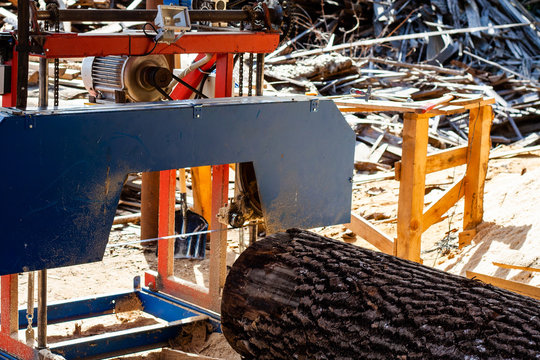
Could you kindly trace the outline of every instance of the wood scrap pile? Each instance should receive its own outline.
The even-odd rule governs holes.
[[[275,89],[296,92],[316,92],[322,95],[364,94],[368,100],[417,101],[436,98],[455,92],[483,95],[496,98],[493,137],[494,144],[509,144],[533,134],[526,142],[526,146],[537,143],[540,127],[540,32],[538,4],[525,5],[515,0],[450,0],[373,2],[297,0],[298,13],[302,13],[291,39],[266,58],[266,78]],[[439,136],[445,139],[441,147],[459,145],[467,139],[468,119],[466,114],[439,117],[437,127]],[[392,116],[371,114],[362,121],[370,120],[372,129],[374,124],[387,124],[390,129],[399,128],[399,122]]]

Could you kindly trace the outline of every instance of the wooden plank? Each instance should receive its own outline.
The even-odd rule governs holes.
[[[222,207],[226,206],[228,201],[229,165],[222,165],[212,166],[212,215],[210,221],[210,229],[219,231],[210,237],[210,249],[209,294],[212,301],[212,310],[219,312],[220,304],[220,290],[225,281],[226,275],[227,229],[226,225],[222,224],[218,221],[217,215]]]
[[[420,262],[421,241],[424,199],[426,162],[428,141],[429,115],[405,114],[404,118],[403,141],[403,154],[401,170],[401,178],[399,194],[398,211],[397,239],[395,243],[395,255],[402,258],[414,261]]]
[[[509,269],[516,269],[534,272],[540,272],[540,255],[536,254],[526,253],[521,251],[515,250],[506,250],[504,253],[504,257],[493,261],[493,264],[499,267]]]
[[[164,348],[160,354],[160,360],[219,360],[218,358],[210,357],[205,356],[186,352],[178,350],[168,348]]]
[[[469,133],[469,157],[467,161],[467,169],[465,177],[465,201],[463,230],[468,230],[475,229],[478,224],[480,224],[483,218],[483,202],[484,188],[488,165],[489,155],[491,145],[490,136],[491,125],[493,118],[493,111],[491,106],[483,106],[479,108],[470,110]]]
[[[468,146],[462,146],[444,150],[427,156],[426,165],[426,174],[432,173],[454,167],[466,164],[467,158],[467,154]],[[396,170],[396,180],[399,180],[401,175],[399,172],[401,169],[401,160],[395,164]]]
[[[458,201],[463,197],[464,193],[464,177],[463,177],[449,189],[435,202],[428,207],[423,216],[423,226],[422,231],[424,232],[430,227],[441,220],[441,217]]]
[[[141,218],[141,213],[140,212],[126,215],[115,216],[114,220],[113,221],[113,225],[123,224],[140,222]],[[181,205],[175,205],[175,210],[181,210]]]
[[[344,225],[358,236],[362,238],[367,241],[381,251],[387,254],[393,254],[394,248],[394,243],[390,237],[381,231],[376,228],[364,218],[351,212],[351,223]]]
[[[506,151],[501,151],[493,152],[491,153],[489,158],[491,159],[495,159],[508,157],[517,156],[529,153],[530,152],[536,151],[540,151],[540,145],[535,146],[517,149],[514,149]]]
[[[476,273],[471,271],[467,271],[466,274],[468,278],[473,278],[478,279],[484,282],[507,290],[512,291],[519,294],[531,297],[535,299],[540,300],[540,287],[533,286],[526,284],[504,279],[499,278],[483,274]]]
[[[193,210],[204,217],[209,223],[211,215],[212,194],[211,171],[211,166],[204,166],[202,167],[191,167],[193,196],[194,202]]]
[[[459,247],[461,248],[463,247],[471,244],[472,240],[476,235],[477,233],[476,229],[471,229],[473,230],[466,230],[459,233],[458,238],[459,236],[458,243]]]
[[[435,154],[432,154],[427,157],[426,166],[426,173],[431,173],[462,165],[466,164],[468,148],[465,144],[464,146],[457,147],[441,151]]]
[[[342,99],[333,99],[336,105],[346,108],[353,108],[358,109],[357,112],[386,111],[423,114],[437,107],[447,103],[455,97],[449,93],[439,98],[424,101],[412,102],[411,103],[405,102],[371,100],[367,101],[360,99]]]

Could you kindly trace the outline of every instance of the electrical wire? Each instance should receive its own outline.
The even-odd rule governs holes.
[[[148,34],[146,31],[146,26],[149,25],[154,31],[157,35],[158,32],[155,26],[151,23],[145,23],[142,28],[142,30],[145,36],[151,39],[154,43],[154,44],[151,50],[143,54],[135,54],[130,56],[147,56],[153,53],[153,52],[157,46],[158,42],[155,37],[155,35]]]

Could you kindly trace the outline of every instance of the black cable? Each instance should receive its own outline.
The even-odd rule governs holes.
[[[147,56],[151,54],[152,54],[156,47],[158,42],[155,37],[151,35],[146,32],[146,26],[149,25],[150,25],[157,35],[158,32],[154,25],[150,23],[145,23],[142,28],[142,30],[145,36],[153,40],[154,41],[154,45],[151,50],[144,54],[135,54],[130,56]]]
[[[166,93],[163,89],[158,86],[154,85],[155,89],[159,92],[165,97],[169,100],[171,101],[173,100],[170,96],[170,95]]]

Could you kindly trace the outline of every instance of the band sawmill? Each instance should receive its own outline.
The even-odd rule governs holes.
[[[388,255],[330,239],[300,229],[350,223],[355,135],[332,99],[311,96],[263,97],[264,55],[274,51],[293,25],[294,7],[291,2],[271,0],[229,3],[223,0],[199,1],[147,6],[147,10],[66,9],[56,0],[36,2],[18,0],[17,31],[0,33],[0,162],[2,166],[0,215],[0,359],[103,359],[164,347],[191,326],[203,324],[208,331],[222,333],[242,359],[430,359],[537,358],[540,353],[540,307],[538,301]],[[133,290],[57,302],[47,302],[47,270],[98,262],[104,259],[123,186],[132,173],[142,173],[142,219],[155,221],[155,236],[141,233],[142,239],[157,241],[157,267],[125,282]],[[135,298],[145,313],[160,319],[160,323],[48,343],[50,326],[116,314],[119,304]],[[181,217],[177,217],[177,170],[211,166],[208,188],[212,203],[202,228],[190,229],[185,191],[181,191]],[[60,106],[59,59],[82,58],[82,77],[90,101],[83,107]],[[228,270],[227,266],[228,229],[246,226],[264,225],[266,236],[250,245]],[[174,260],[178,252],[189,258],[209,258],[208,287],[175,277]],[[139,22],[139,28],[118,33],[73,33],[62,30],[65,23],[78,22]],[[39,106],[28,107],[29,56],[39,57]],[[19,308],[19,276],[28,276],[27,306]],[[191,64],[176,70],[173,57],[180,54],[195,54]],[[235,193],[229,197],[229,164],[235,164]],[[49,105],[49,78],[53,78],[53,99]],[[209,253],[200,235],[210,235]],[[419,223],[404,223],[416,232]],[[247,55],[248,71],[243,68]]]
[[[205,1],[202,7],[159,5],[156,9],[132,10],[64,9],[55,1],[47,1],[45,9],[27,0],[18,1],[18,30],[0,34],[0,68],[2,107],[0,114],[1,161],[4,175],[0,185],[2,234],[0,239],[1,309],[0,359],[35,359],[46,354],[68,358],[104,358],[163,346],[187,325],[205,321],[215,331],[220,331],[220,295],[226,275],[227,226],[246,222],[251,217],[262,218],[268,234],[294,227],[306,228],[348,222],[350,214],[354,143],[354,134],[332,101],[310,97],[262,97],[264,54],[274,51],[290,21],[286,2],[260,0],[237,9],[226,9],[226,1]],[[47,304],[47,269],[100,261],[104,255],[123,185],[129,172],[148,174],[157,174],[158,235],[158,269],[134,280],[134,291]],[[212,165],[212,204],[210,224],[210,285],[206,289],[173,276],[175,191],[177,169]],[[146,312],[167,322],[163,325],[144,327],[58,343],[47,344],[47,326],[113,313],[117,302],[136,295]],[[58,59],[83,58],[82,77],[93,105],[76,108],[59,107]],[[69,33],[62,30],[62,24],[76,21],[115,22],[142,22],[142,28],[114,34]],[[18,274],[37,272],[38,304],[18,309]],[[239,57],[247,56],[251,64],[248,93],[233,98],[233,69]],[[40,56],[39,107],[27,107],[29,56]],[[244,189],[232,204],[228,202],[229,164],[237,164],[238,188]],[[198,54],[192,64],[180,71],[172,69],[170,58],[177,54]],[[202,83],[214,68],[213,90],[207,92]],[[53,78],[53,99],[48,100],[48,77]],[[48,74],[49,61],[53,62],[54,74]],[[17,334],[28,328],[26,336]]]

